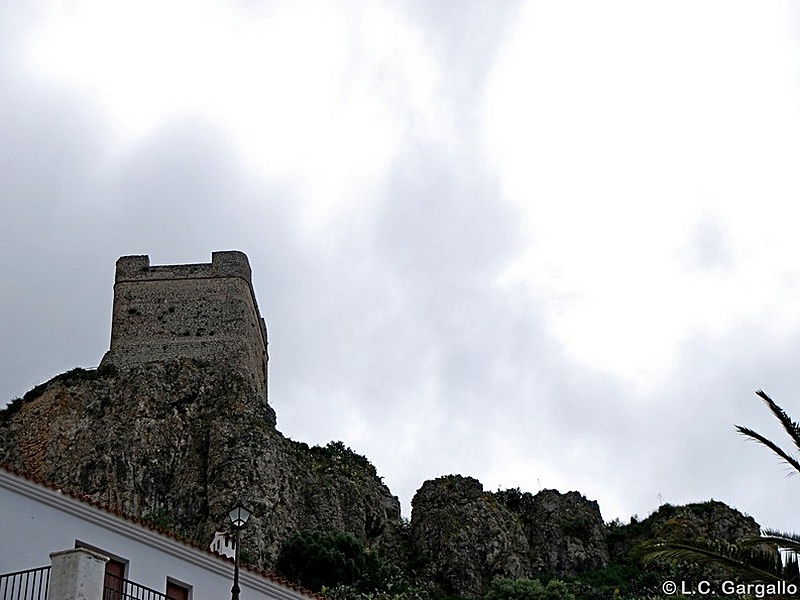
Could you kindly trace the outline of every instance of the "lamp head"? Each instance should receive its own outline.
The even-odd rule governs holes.
[[[239,502],[228,513],[229,517],[234,529],[240,529],[244,527],[252,513]]]

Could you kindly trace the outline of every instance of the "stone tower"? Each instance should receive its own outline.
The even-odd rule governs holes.
[[[239,371],[250,381],[261,398],[267,402],[267,331],[265,322],[260,314],[252,286],[250,266],[246,254],[236,251],[212,252],[212,263],[150,266],[149,256],[125,256],[118,259],[116,268],[110,349],[102,359],[101,366],[112,365],[121,370],[147,362],[169,360],[182,357],[198,359]]]

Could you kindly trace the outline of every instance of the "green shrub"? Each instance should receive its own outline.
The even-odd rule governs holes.
[[[403,579],[399,568],[382,560],[374,553],[366,549],[363,543],[351,534],[343,532],[303,532],[290,539],[281,549],[276,567],[279,573],[288,579],[315,592],[340,586],[349,586],[361,592],[369,592],[385,590],[392,584]]]
[[[484,595],[484,600],[575,600],[574,596],[563,581],[554,579],[544,584],[540,580],[522,579],[510,579],[502,578],[494,581]]]

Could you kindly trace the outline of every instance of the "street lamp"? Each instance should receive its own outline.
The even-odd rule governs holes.
[[[239,502],[228,513],[231,523],[236,533],[236,540],[234,562],[234,582],[231,590],[232,596],[232,600],[239,600],[240,589],[238,581],[239,577],[240,538],[241,529],[245,526],[251,514],[252,513]]]

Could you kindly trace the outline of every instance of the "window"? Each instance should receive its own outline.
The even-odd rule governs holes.
[[[166,596],[173,600],[191,600],[190,591],[192,587],[168,578],[166,586]]]
[[[123,597],[124,583],[125,564],[115,559],[108,559],[105,570],[103,600],[118,600]]]
[[[110,575],[121,578],[124,578],[125,570],[125,563],[112,558],[110,558],[106,564],[105,569],[106,575]]]

